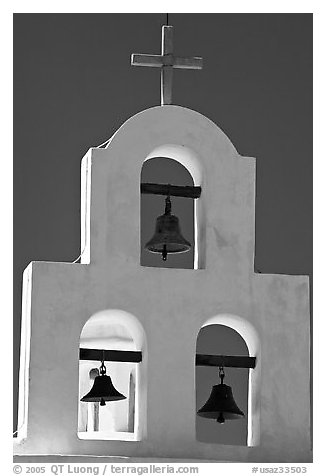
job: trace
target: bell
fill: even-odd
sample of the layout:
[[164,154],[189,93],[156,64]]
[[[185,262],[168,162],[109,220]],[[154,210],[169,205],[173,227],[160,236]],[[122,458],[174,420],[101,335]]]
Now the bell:
[[95,377],[94,383],[92,388],[80,401],[87,402],[100,402],[100,406],[105,406],[105,401],[114,401],[126,399],[126,397],[116,390],[112,383],[111,378],[106,375],[106,368],[103,361],[100,368],[101,375]]
[[198,410],[197,414],[203,418],[214,419],[219,423],[223,424],[227,420],[232,420],[241,418],[245,415],[238,407],[234,400],[231,387],[223,383],[224,371],[220,372],[221,383],[213,386],[210,397],[209,398],[202,408]]
[[156,223],[156,227],[154,235],[151,240],[146,243],[145,248],[149,251],[155,253],[161,253],[163,261],[166,261],[168,253],[180,253],[189,251],[192,245],[182,236],[179,225],[179,220],[177,216],[171,214],[171,202],[169,196],[166,199],[165,213],[157,218]]

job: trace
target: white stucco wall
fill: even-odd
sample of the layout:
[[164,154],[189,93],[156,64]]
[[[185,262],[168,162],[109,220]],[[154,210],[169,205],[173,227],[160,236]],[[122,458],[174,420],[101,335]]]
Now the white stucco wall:
[[[27,437],[14,445],[16,455],[40,454],[128,456],[130,461],[149,458],[193,459],[221,461],[311,462],[309,408],[309,308],[308,277],[254,274],[255,159],[240,156],[224,133],[208,119],[198,113],[176,106],[163,106],[143,111],[127,121],[114,136],[106,149],[90,149],[83,163],[83,183],[88,192],[82,194],[82,230],[83,264],[32,262],[25,290],[27,307],[23,314],[23,350],[30,344],[29,362],[21,364],[22,380],[28,388],[28,396],[20,387],[20,402],[29,397],[26,405],[19,408],[21,425],[27,424]],[[95,313],[111,309],[126,311],[138,319],[146,335],[146,376],[143,380],[143,390],[147,395],[147,436],[140,441],[86,441],[77,438],[79,339],[84,323]],[[194,365],[197,334],[202,325],[212,317],[231,315],[252,327],[259,340],[257,359],[255,395],[252,411],[255,416],[253,427],[255,446],[247,447],[208,444],[195,441],[195,378]],[[139,260],[140,172],[144,160],[154,149],[173,143],[191,150],[200,162],[202,195],[199,201],[201,221],[199,225],[201,270],[140,267]]]

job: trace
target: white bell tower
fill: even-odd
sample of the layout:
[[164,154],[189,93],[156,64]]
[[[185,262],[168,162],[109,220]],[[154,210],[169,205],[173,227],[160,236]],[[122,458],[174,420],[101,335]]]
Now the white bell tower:
[[[241,156],[221,129],[201,114],[179,106],[170,105],[172,68],[201,66],[201,59],[191,60],[173,57],[170,39],[171,27],[164,27],[162,56],[133,55],[133,64],[162,67],[162,105],[145,110],[126,121],[114,135],[105,148],[91,148],[82,160],[81,263],[31,262],[24,273],[19,400],[19,429],[14,455],[89,455],[111,457],[111,461],[136,462],[178,460],[253,462],[311,462],[309,371],[310,334],[309,321],[309,279],[305,276],[258,274],[254,273],[255,233],[255,158]],[[255,363],[249,370],[247,447],[197,442],[195,425],[196,413],[195,382],[196,340],[201,327],[213,324],[228,326],[238,332],[244,340]],[[188,169],[201,192],[195,203],[195,269],[169,269],[145,267],[140,265],[140,176],[144,161],[157,156],[171,158],[181,163]],[[91,386],[90,372],[101,364],[97,350],[105,351],[107,371],[117,389],[128,397],[124,402],[106,403],[110,413],[101,416],[102,409],[79,401]]]

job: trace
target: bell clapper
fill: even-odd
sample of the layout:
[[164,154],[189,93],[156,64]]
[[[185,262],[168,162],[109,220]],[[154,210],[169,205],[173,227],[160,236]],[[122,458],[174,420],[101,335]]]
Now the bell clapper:
[[168,255],[167,251],[167,247],[165,244],[163,247],[162,256],[162,260],[165,261],[167,260],[167,253]]
[[224,424],[225,423],[225,419],[223,414],[221,411],[216,421],[221,424]]

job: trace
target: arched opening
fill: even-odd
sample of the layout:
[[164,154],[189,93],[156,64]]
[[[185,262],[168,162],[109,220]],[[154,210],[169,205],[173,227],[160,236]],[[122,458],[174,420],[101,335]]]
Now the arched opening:
[[[256,368],[237,368],[226,366],[224,368],[225,374],[224,383],[232,388],[232,392],[235,403],[244,414],[244,417],[233,420],[227,420],[222,424],[218,423],[216,419],[204,418],[196,414],[196,437],[199,442],[214,443],[227,445],[254,446],[259,444],[259,400],[258,393],[260,372],[259,345],[258,336],[250,323],[236,316],[222,315],[210,319],[203,325],[198,334],[196,349],[196,354],[249,357],[256,357]],[[211,393],[212,387],[220,383],[219,368],[214,366],[196,366],[196,412],[207,402]]]
[[[203,244],[203,228],[199,219],[200,213],[199,199],[187,198],[179,196],[171,196],[172,215],[178,216],[181,235],[191,246],[189,251],[179,253],[169,253],[166,261],[162,260],[162,254],[154,253],[146,249],[145,245],[154,236],[157,218],[165,213],[165,196],[141,193],[141,214],[140,218],[141,228],[140,238],[141,244],[140,262],[142,266],[156,267],[197,269],[203,267],[203,256],[199,244]],[[160,146],[145,158],[141,173],[141,183],[166,184],[187,187],[202,186],[202,176],[198,160],[193,152],[184,147],[175,145]]]
[[113,361],[105,361],[106,373],[110,378],[115,389],[127,398],[116,401],[108,401],[105,405],[101,405],[99,401],[85,402],[80,400],[92,389],[96,377],[99,376],[100,360],[80,359],[79,364],[79,392],[78,415],[78,437],[82,439],[94,439],[140,441],[145,435],[146,431],[146,341],[143,329],[138,320],[130,314],[120,310],[106,310],[95,314],[87,321],[82,330],[80,338],[80,348],[87,352],[102,351],[122,351],[129,352],[128,356],[141,353],[141,362],[125,361],[121,360]]

